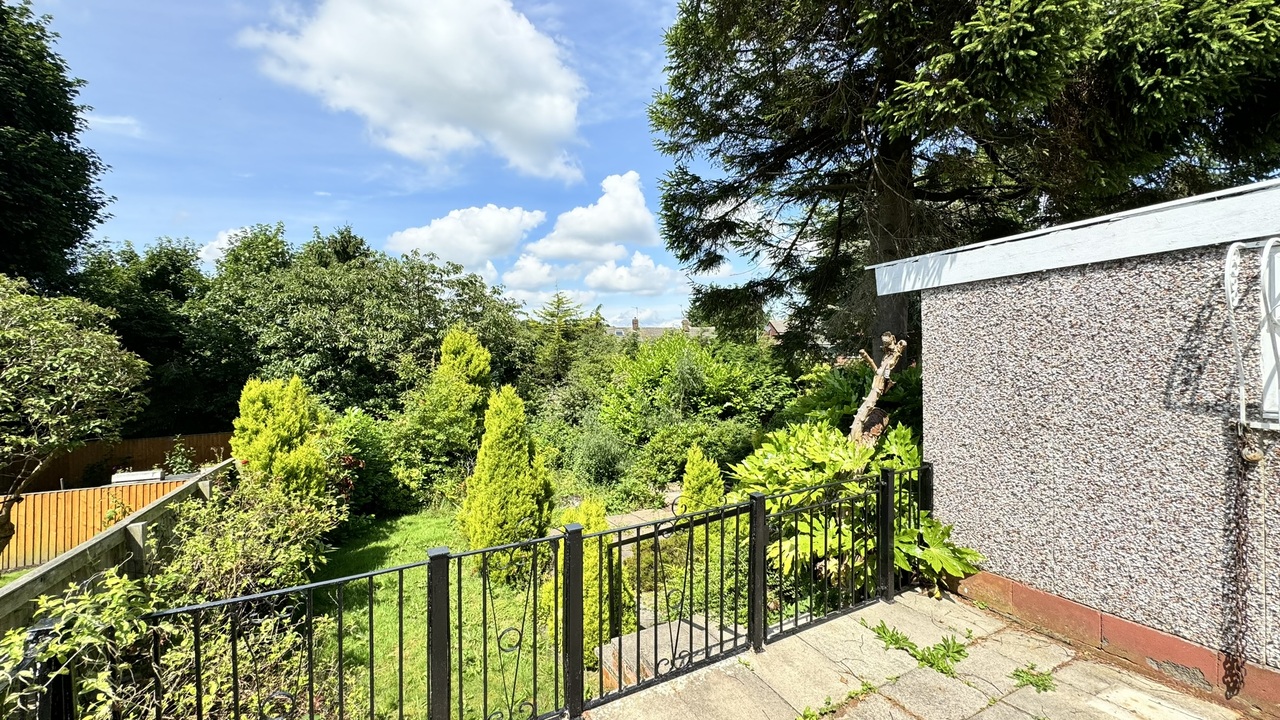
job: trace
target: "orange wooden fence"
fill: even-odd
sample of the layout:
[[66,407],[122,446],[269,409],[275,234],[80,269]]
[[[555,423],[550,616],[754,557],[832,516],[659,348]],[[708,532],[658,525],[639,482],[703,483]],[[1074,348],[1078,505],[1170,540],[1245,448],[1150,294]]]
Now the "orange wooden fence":
[[17,532],[0,556],[0,572],[42,564],[88,540],[103,530],[183,484],[184,480],[161,481],[25,494],[21,502],[14,507],[12,519]]
[[[165,456],[174,446],[174,437],[157,437],[122,440],[118,442],[91,442],[70,452],[52,458],[32,480],[28,492],[60,490],[85,487],[105,483],[115,466],[130,467],[135,470],[147,470],[163,463]],[[230,457],[229,443],[231,432],[183,435],[180,440],[194,451],[196,464],[212,463]],[[90,474],[92,478],[86,478],[86,472],[96,465],[98,471]]]

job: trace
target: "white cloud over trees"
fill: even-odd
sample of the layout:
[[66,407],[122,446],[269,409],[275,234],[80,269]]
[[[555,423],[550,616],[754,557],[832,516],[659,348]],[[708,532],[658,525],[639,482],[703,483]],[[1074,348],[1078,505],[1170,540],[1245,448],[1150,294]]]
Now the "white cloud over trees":
[[484,148],[506,160],[510,166],[527,175],[571,181],[581,179],[581,171],[568,149],[577,142],[578,105],[586,90],[583,81],[566,63],[563,49],[505,0],[323,0],[311,14],[281,14],[277,25],[247,30],[240,35],[243,44],[261,51],[261,68],[268,77],[319,97],[330,109],[355,113],[365,120],[370,134],[380,146],[427,165],[442,165],[458,153]]

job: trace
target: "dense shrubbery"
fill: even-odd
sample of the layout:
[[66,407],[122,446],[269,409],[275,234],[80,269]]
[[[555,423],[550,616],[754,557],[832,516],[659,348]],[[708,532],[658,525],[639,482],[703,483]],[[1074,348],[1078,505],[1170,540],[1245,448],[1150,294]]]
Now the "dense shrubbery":
[[[195,624],[188,615],[151,622],[143,618],[154,610],[248,595],[306,582],[323,561],[324,537],[342,521],[346,510],[335,497],[298,491],[249,473],[238,485],[219,482],[209,502],[187,501],[177,504],[171,529],[152,537],[150,576],[141,580],[127,579],[111,568],[89,586],[71,585],[63,595],[39,598],[35,618],[48,622],[47,642],[34,645],[36,658],[58,667],[75,658],[74,688],[85,708],[85,718],[189,717],[195,713]],[[204,631],[200,654],[204,715],[211,718],[233,717],[249,706],[269,711],[281,691],[300,698],[306,683],[307,632],[324,633],[330,620],[318,616],[309,629],[296,622],[289,609],[266,599],[204,610],[198,619]],[[34,706],[43,688],[25,681],[10,683],[27,649],[27,630],[19,628],[0,639],[0,711],[7,717]],[[233,709],[231,697],[221,690],[232,682],[233,662],[229,635],[216,630],[237,626],[238,690],[241,706]],[[316,674],[323,696],[335,677],[321,658]],[[316,707],[315,717],[333,717],[332,708]],[[251,672],[243,665],[246,657],[257,658]],[[166,691],[155,693],[156,679]]]
[[482,418],[490,381],[490,354],[474,335],[461,328],[454,327],[445,336],[438,365],[402,397],[403,411],[391,418],[388,431],[394,454],[393,475],[417,503],[429,503],[444,499],[456,501],[479,444]]
[[719,464],[706,456],[698,445],[694,445],[689,448],[685,465],[680,501],[677,510],[683,513],[694,512],[717,507],[723,504],[725,493],[724,481]]
[[[800,394],[773,418],[772,427],[776,429],[791,424],[807,422],[823,422],[847,432],[859,405],[869,389],[874,372],[864,361],[836,367],[825,364],[816,365],[810,372],[798,378],[797,383],[801,389]],[[922,395],[921,372],[917,365],[897,370],[893,376],[894,386],[880,398],[877,406],[891,415],[893,421],[909,427],[919,436],[922,431]]]
[[324,561],[325,536],[346,518],[346,507],[331,495],[312,496],[247,474],[235,488],[220,485],[210,501],[189,500],[175,506],[171,540],[151,549],[157,561],[150,582],[150,590],[169,607],[247,595],[305,583]]

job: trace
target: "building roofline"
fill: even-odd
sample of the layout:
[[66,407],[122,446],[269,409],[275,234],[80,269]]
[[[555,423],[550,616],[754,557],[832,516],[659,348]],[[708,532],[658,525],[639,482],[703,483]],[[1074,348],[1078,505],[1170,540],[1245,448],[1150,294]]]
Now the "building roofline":
[[878,295],[886,295],[1164,252],[1255,239],[1280,232],[1280,179],[1275,179],[1028,232],[989,241],[869,266],[876,274]]

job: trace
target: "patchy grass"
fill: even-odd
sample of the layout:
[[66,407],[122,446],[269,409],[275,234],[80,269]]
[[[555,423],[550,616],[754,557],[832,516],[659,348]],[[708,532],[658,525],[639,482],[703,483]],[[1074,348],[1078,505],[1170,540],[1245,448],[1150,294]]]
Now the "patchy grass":
[[0,573],[0,588],[19,579],[28,573],[31,569],[20,570]]

